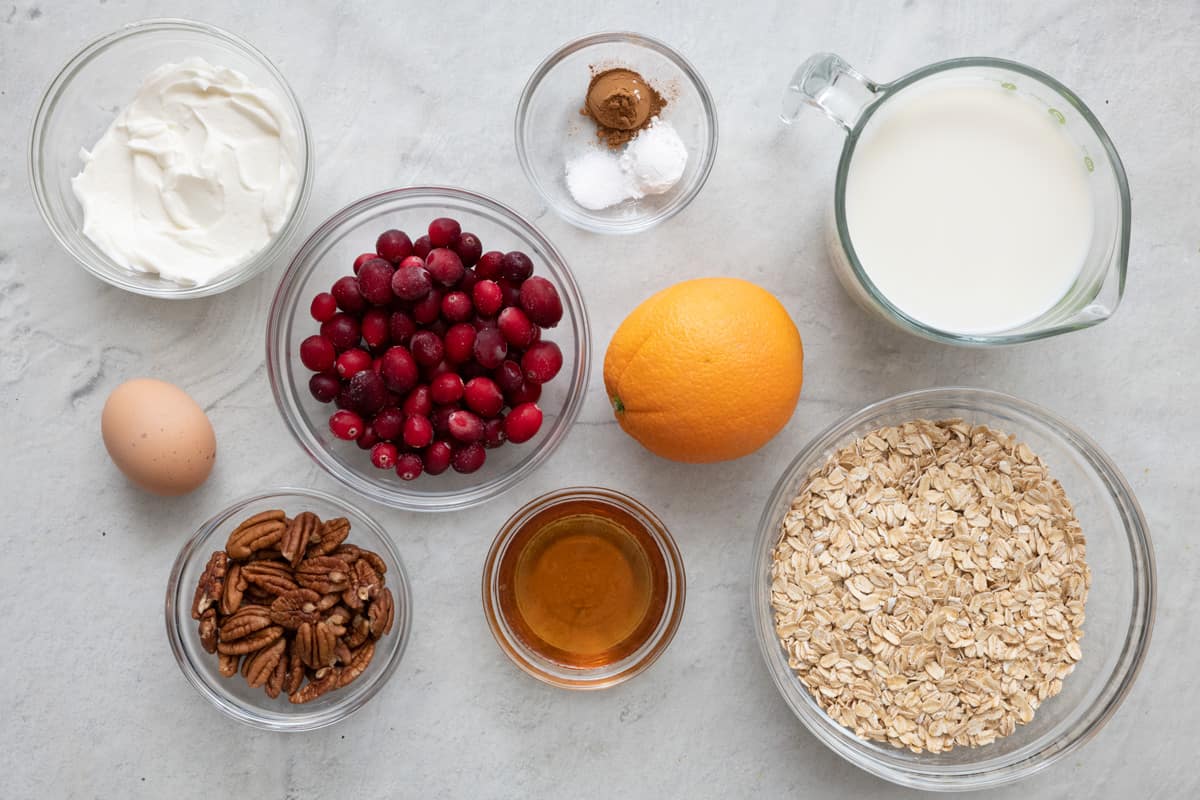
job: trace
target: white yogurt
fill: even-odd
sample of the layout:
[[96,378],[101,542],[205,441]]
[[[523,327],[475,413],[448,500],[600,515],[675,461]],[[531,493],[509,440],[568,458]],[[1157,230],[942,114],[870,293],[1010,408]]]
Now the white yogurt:
[[81,151],[84,167],[71,183],[84,212],[83,234],[115,262],[132,271],[157,274],[180,285],[199,286],[215,282],[263,249],[285,223],[300,185],[301,146],[297,130],[279,97],[253,84],[242,73],[193,58],[177,64],[165,64],[146,77],[132,102],[123,109],[91,151]]
[[845,203],[848,234],[865,272],[883,295],[904,313],[936,329],[960,334],[986,334],[1012,329],[1043,315],[1063,297],[1079,275],[1092,239],[1094,210],[1082,153],[1047,108],[998,85],[946,83],[901,90],[869,121],[857,145],[847,176]]

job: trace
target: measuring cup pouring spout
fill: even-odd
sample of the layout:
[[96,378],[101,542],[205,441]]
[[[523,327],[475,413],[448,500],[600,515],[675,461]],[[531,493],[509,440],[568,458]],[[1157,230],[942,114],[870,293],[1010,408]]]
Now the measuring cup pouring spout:
[[806,105],[818,109],[847,132],[852,131],[865,109],[880,97],[880,86],[857,71],[839,56],[832,53],[819,53],[810,57],[796,70],[783,96],[780,117],[785,124],[791,125]]

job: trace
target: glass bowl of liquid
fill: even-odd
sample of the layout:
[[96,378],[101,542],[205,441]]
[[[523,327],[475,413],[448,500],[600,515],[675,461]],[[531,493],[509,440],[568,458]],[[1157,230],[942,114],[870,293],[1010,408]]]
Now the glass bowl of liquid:
[[1092,326],[1114,314],[1124,292],[1130,233],[1130,194],[1120,157],[1097,118],[1071,90],[1044,73],[1018,63],[989,58],[962,58],[930,65],[883,85],[864,77],[834,54],[813,55],[796,73],[785,94],[782,118],[790,123],[806,104],[822,111],[847,133],[838,168],[828,246],[835,273],[858,302],[905,330],[937,341],[966,345],[1014,344]]
[[549,684],[568,689],[602,689],[621,683],[644,671],[665,651],[676,631],[684,607],[685,579],[682,561],[668,529],[650,510],[631,497],[608,489],[583,487],[558,490],[535,499],[514,513],[498,533],[485,562],[482,587],[485,612],[494,637],[505,654],[526,673]]

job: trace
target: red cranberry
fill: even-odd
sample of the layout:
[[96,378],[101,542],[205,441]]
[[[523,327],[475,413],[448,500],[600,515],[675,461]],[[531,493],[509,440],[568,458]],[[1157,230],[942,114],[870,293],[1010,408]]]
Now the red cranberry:
[[363,432],[364,426],[363,420],[357,413],[347,410],[340,410],[333,413],[329,419],[329,427],[334,436],[347,441],[356,439]]
[[412,306],[411,312],[414,320],[421,325],[429,325],[438,319],[441,311],[441,305],[442,294],[441,290],[435,287],[427,295]]
[[546,279],[539,276],[533,276],[524,281],[520,289],[520,305],[532,321],[543,328],[555,327],[563,316],[563,309],[560,297],[554,285]]
[[381,373],[388,388],[400,394],[408,391],[417,384],[419,375],[417,363],[411,353],[403,347],[393,346],[384,353],[381,360]]
[[475,266],[475,271],[480,279],[494,280],[503,277],[502,261],[504,254],[498,251],[489,251],[480,257]]
[[436,409],[430,414],[429,419],[433,426],[435,433],[444,435],[448,433],[449,425],[449,415],[459,409],[455,406],[443,406]]
[[368,369],[356,373],[347,384],[347,390],[355,408],[361,413],[368,416],[373,415],[382,409],[387,403],[389,398],[384,380],[379,374],[372,370]]
[[413,243],[407,234],[399,230],[391,229],[382,233],[378,238],[376,244],[376,250],[380,256],[393,264],[397,264],[413,253]]
[[486,459],[486,452],[483,446],[478,442],[474,442],[455,449],[452,457],[451,464],[455,471],[465,474],[473,473],[482,467]]
[[472,233],[464,232],[459,235],[457,240],[452,246],[466,267],[471,267],[477,263],[482,254],[482,245],[478,237]]
[[502,363],[506,357],[508,348],[504,337],[498,329],[486,328],[477,332],[473,350],[476,361],[486,369],[494,369]]
[[395,469],[398,476],[405,481],[411,481],[417,479],[422,472],[423,466],[422,458],[415,453],[404,453],[397,458]]
[[524,382],[524,374],[518,362],[506,359],[491,375],[498,387],[506,394],[519,390]]
[[443,318],[452,323],[463,322],[473,317],[474,309],[471,299],[465,292],[460,291],[448,292],[443,298],[441,305],[441,313]]
[[356,443],[359,448],[365,450],[369,450],[380,441],[379,437],[370,424],[367,424],[360,435],[356,438]]
[[473,355],[473,348],[476,337],[476,331],[473,325],[466,323],[460,323],[451,327],[446,333],[444,339],[444,348],[445,358],[452,363],[459,364],[470,360]]
[[433,366],[442,361],[444,354],[444,348],[441,340],[435,333],[426,330],[416,332],[411,338],[409,346],[413,356],[421,366]]
[[413,242],[413,254],[418,257],[424,259],[433,248],[429,235],[423,235]]
[[454,372],[454,370],[444,359],[434,364],[420,367],[423,381],[430,384],[438,375],[449,372]]
[[483,443],[485,448],[492,449],[501,446],[507,439],[504,426],[504,417],[496,417],[487,421],[485,425],[485,433]]
[[489,317],[495,315],[501,310],[503,303],[503,293],[497,283],[491,280],[479,280],[472,289],[473,301],[476,309],[481,315]]
[[428,417],[413,415],[406,419],[403,426],[403,440],[406,445],[415,449],[420,449],[426,447],[432,442],[434,434],[434,428]]
[[522,443],[532,438],[538,432],[543,420],[543,414],[540,408],[533,402],[527,402],[516,406],[505,418],[505,432],[509,441],[516,443]]
[[337,376],[328,372],[313,374],[309,381],[310,392],[319,402],[326,403],[333,401],[341,390],[341,383]]
[[346,313],[339,312],[320,326],[321,335],[330,341],[339,351],[354,347],[358,344],[361,337],[361,331],[358,319]]
[[535,383],[544,384],[553,378],[561,369],[563,362],[563,356],[560,349],[555,343],[548,341],[539,341],[530,346],[522,358],[521,363],[526,379]]
[[506,278],[502,278],[497,282],[503,292],[503,307],[519,307],[520,303],[520,284]]
[[453,454],[453,447],[448,441],[436,441],[429,445],[422,454],[426,472],[431,475],[437,475],[443,473],[449,468]]
[[504,397],[498,385],[492,379],[485,377],[474,377],[465,385],[463,396],[466,406],[484,418],[495,417],[504,408]]
[[478,331],[488,328],[496,329],[498,325],[496,318],[482,316],[477,314],[473,319],[472,322],[473,327]]
[[394,298],[391,286],[394,270],[390,263],[382,259],[376,258],[363,265],[357,278],[360,292],[365,300],[376,307],[390,304]]
[[534,269],[532,261],[525,253],[518,251],[513,251],[505,254],[501,264],[503,277],[518,283],[530,277]]
[[396,266],[397,269],[401,268],[414,266],[419,267],[425,267],[425,262],[424,257],[413,254],[400,261]]
[[334,297],[339,308],[350,313],[358,313],[365,309],[366,302],[361,293],[357,279],[353,276],[345,276],[335,281],[331,289],[331,293]]
[[374,466],[380,469],[391,469],[395,467],[399,454],[398,448],[393,444],[386,442],[380,442],[373,445],[371,449],[370,457]]
[[417,325],[410,313],[403,311],[393,311],[389,318],[389,333],[391,342],[395,344],[406,345],[412,335],[417,329]]
[[360,324],[362,338],[372,351],[376,351],[390,343],[390,315],[388,311],[378,308],[372,308],[367,311]]
[[516,307],[508,307],[501,311],[497,320],[499,329],[508,343],[514,347],[525,348],[533,342],[534,332],[534,326],[524,311]]
[[458,283],[458,289],[466,293],[470,296],[474,287],[478,280],[478,277],[474,271],[470,269],[466,269]]
[[337,305],[336,300],[331,293],[325,292],[321,292],[314,296],[310,306],[310,314],[317,322],[324,322],[332,318],[337,311]]
[[332,367],[337,357],[337,353],[333,344],[323,336],[315,335],[308,337],[302,341],[299,350],[300,359],[305,367],[315,372],[323,372]]
[[377,253],[371,252],[373,253],[364,253],[358,256],[353,263],[353,271],[354,275],[358,275],[363,265],[368,261],[380,257]]
[[432,288],[432,279],[430,274],[424,266],[414,265],[402,265],[391,275],[389,287],[390,292],[400,299],[410,301],[417,301],[427,296]]
[[539,400],[542,392],[542,385],[529,381],[524,381],[521,386],[517,390],[510,392],[506,392],[506,399],[510,406],[515,407],[525,403],[534,403]]
[[405,417],[404,413],[397,407],[388,407],[378,412],[372,421],[371,426],[382,440],[397,441],[402,433]]
[[421,384],[412,389],[406,397],[402,406],[402,410],[405,415],[427,416],[433,412],[433,402],[429,385]]
[[345,351],[336,358],[336,366],[338,374],[344,379],[348,379],[362,371],[372,369],[372,359],[366,351],[358,348],[354,348]]
[[436,248],[443,248],[451,246],[459,237],[461,233],[461,226],[456,220],[449,218],[436,218],[428,225],[428,234],[431,245]]
[[484,433],[484,424],[482,419],[475,413],[465,410],[455,410],[448,417],[448,431],[454,439],[465,442],[474,442],[482,440]]
[[431,251],[426,260],[426,267],[433,279],[442,285],[448,287],[455,286],[463,276],[465,270],[462,261],[454,251],[446,248],[438,248]]
[[460,376],[452,372],[443,372],[436,376],[430,383],[430,392],[432,400],[436,403],[443,405],[458,402],[464,396],[464,384]]
[[351,399],[347,387],[343,384],[339,383],[340,387],[339,391],[333,402],[338,409],[354,410],[354,404]]

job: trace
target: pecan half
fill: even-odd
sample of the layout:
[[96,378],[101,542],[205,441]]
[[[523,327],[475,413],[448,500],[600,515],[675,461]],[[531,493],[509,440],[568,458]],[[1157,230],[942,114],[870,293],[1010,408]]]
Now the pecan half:
[[219,606],[221,614],[230,615],[237,611],[241,604],[247,584],[241,577],[241,565],[235,562],[230,565],[225,580]]
[[218,655],[219,663],[219,671],[222,676],[227,677],[231,677],[238,673],[241,656],[223,653]]
[[298,690],[302,684],[305,676],[303,660],[301,660],[298,648],[293,639],[288,648],[288,662],[287,673],[284,684],[283,689],[286,694],[290,695]]
[[202,646],[207,652],[212,653],[217,651],[218,634],[217,621],[217,613],[215,608],[209,608],[201,615],[198,629],[200,642]]
[[289,693],[289,702],[296,704],[303,704],[316,699],[337,687],[338,683],[339,671],[330,669],[320,679],[312,680],[297,691]]
[[314,513],[305,511],[296,516],[288,525],[279,542],[279,552],[294,568],[303,559],[310,544],[320,539],[322,528],[321,520]]
[[218,601],[221,596],[229,559],[224,551],[214,551],[211,556],[198,582],[193,601],[191,613],[193,619],[199,620],[208,608]]
[[234,559],[247,559],[253,552],[276,545],[285,530],[285,513],[281,510],[270,510],[253,516],[242,522],[230,535],[226,544],[226,552]]
[[273,643],[283,636],[283,627],[274,625],[255,632],[247,636],[231,641],[222,641],[217,644],[218,652],[233,655],[252,653]]
[[291,568],[285,564],[273,561],[255,561],[245,564],[241,571],[241,575],[247,583],[257,586],[269,595],[277,596],[298,587],[293,577]]
[[369,641],[352,652],[350,658],[339,671],[337,686],[339,688],[344,687],[359,677],[365,670],[372,660],[375,650],[375,643]]
[[349,565],[342,559],[331,556],[306,557],[295,569],[295,579],[303,586],[325,594],[344,591],[350,584]]
[[295,646],[298,648],[301,660],[308,666],[315,669],[331,665],[334,660],[338,638],[331,628],[324,622],[301,624],[296,632]]
[[335,648],[335,663],[344,665],[349,663],[352,657],[351,651],[344,643],[341,639],[339,639]]
[[272,699],[278,697],[282,690],[288,674],[289,657],[287,651],[287,645],[286,640],[282,639],[279,641],[284,644],[285,653],[277,660],[274,669],[264,686],[265,693]]
[[341,599],[341,593],[337,592],[327,594],[323,595],[317,605],[319,611],[323,612],[327,611],[337,605]]
[[289,630],[295,630],[303,623],[313,623],[320,620],[320,614],[317,605],[321,598],[317,592],[304,588],[297,588],[280,594],[272,603],[270,610],[270,617],[273,622],[280,625]]
[[248,685],[253,688],[257,688],[266,684],[274,672],[279,662],[285,658],[286,642],[283,638],[279,638],[270,645],[263,648],[253,655],[247,658],[248,665],[245,671]]
[[265,606],[255,604],[243,605],[235,614],[226,618],[220,626],[220,637],[222,641],[233,641],[247,636],[270,626],[272,622],[269,609]]
[[308,557],[328,555],[346,540],[350,531],[350,522],[344,516],[324,521],[321,531],[320,539],[309,548]]
[[344,638],[346,645],[353,650],[363,644],[370,637],[370,625],[367,619],[359,613],[353,618],[348,626],[348,631]]
[[368,617],[371,634],[377,639],[389,633],[393,625],[395,612],[393,596],[389,589],[383,588],[376,598],[370,602],[368,609]]

